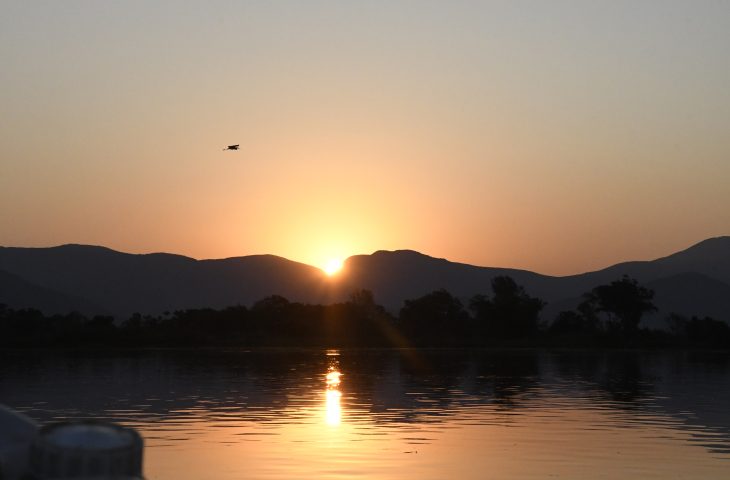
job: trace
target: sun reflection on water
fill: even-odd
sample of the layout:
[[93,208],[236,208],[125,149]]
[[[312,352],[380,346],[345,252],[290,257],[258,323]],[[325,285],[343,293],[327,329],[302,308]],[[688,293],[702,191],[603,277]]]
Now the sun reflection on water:
[[341,383],[341,378],[342,374],[339,368],[339,362],[337,358],[339,356],[339,352],[335,350],[329,350],[327,354],[329,361],[328,369],[325,375],[326,390],[325,391],[325,420],[328,426],[340,426],[342,414],[341,399],[342,394],[339,388]]

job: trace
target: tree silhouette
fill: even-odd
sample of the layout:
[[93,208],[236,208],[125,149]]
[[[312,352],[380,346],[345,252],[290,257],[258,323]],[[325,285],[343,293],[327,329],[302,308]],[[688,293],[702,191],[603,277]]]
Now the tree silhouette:
[[607,285],[601,285],[594,288],[588,293],[584,294],[584,302],[583,309],[587,311],[591,309],[608,315],[609,325],[616,325],[624,335],[633,336],[636,332],[642,317],[645,313],[656,311],[656,307],[652,302],[654,292],[638,284],[636,280],[624,275],[620,280],[614,281]]
[[547,331],[551,334],[561,335],[568,334],[595,334],[598,330],[598,325],[590,315],[573,311],[561,311],[556,317]]
[[700,318],[694,315],[690,318],[673,313],[666,318],[670,330],[682,343],[689,344],[693,346],[718,347],[723,347],[727,348],[730,344],[730,327],[726,322],[708,317]]
[[416,299],[406,300],[399,316],[401,329],[405,335],[418,341],[425,341],[436,344],[447,344],[453,342],[455,338],[461,337],[465,334],[469,317],[460,300],[444,289],[440,289]]
[[497,338],[508,338],[527,337],[533,335],[537,332],[539,313],[545,305],[543,301],[526,293],[523,287],[519,285],[509,276],[499,276],[492,279],[491,285],[494,296],[490,299],[484,295],[477,295],[470,300],[470,307],[474,313],[477,328],[484,336]]

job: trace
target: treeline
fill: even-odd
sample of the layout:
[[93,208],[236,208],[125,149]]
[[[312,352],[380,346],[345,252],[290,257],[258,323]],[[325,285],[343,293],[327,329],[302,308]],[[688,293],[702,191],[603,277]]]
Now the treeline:
[[364,290],[355,291],[346,302],[324,305],[292,302],[278,295],[267,297],[248,307],[239,305],[221,309],[190,309],[155,315],[135,314],[119,323],[111,315],[87,317],[77,313],[47,316],[35,309],[12,309],[0,304],[0,347],[75,347],[98,346],[136,347],[245,346],[398,347],[424,346],[443,347],[518,346],[674,346],[730,348],[730,328],[726,322],[709,318],[685,317],[669,314],[667,330],[651,330],[640,326],[645,314],[656,311],[652,292],[627,276],[585,293],[576,310],[560,312],[551,322],[540,322],[540,316],[546,302],[530,295],[509,276],[499,276],[491,281],[491,294],[476,295],[465,304],[446,290],[438,290],[418,298],[406,300],[396,317],[375,302],[372,292]]

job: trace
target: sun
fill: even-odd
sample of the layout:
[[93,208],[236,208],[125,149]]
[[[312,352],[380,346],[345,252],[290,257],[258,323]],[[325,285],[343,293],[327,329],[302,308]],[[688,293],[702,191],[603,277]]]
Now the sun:
[[332,276],[336,274],[336,273],[340,271],[343,265],[343,260],[339,258],[333,258],[328,260],[323,268],[323,270],[328,276]]

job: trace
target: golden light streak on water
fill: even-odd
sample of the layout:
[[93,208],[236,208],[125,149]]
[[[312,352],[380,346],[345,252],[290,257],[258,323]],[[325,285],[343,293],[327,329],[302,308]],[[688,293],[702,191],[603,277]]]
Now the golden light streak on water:
[[339,363],[338,359],[339,353],[337,350],[328,350],[327,354],[329,361],[328,370],[325,376],[325,382],[326,386],[325,393],[325,416],[326,424],[330,426],[337,426],[341,424],[342,412],[341,400],[342,394],[339,388],[341,383],[341,378],[342,374],[339,369]]
[[342,374],[338,371],[334,370],[330,370],[326,376],[326,381],[328,390],[335,389],[339,386],[341,382],[340,378]]
[[341,392],[337,390],[326,390],[326,421],[327,425],[334,426],[340,425],[342,413],[341,410]]

